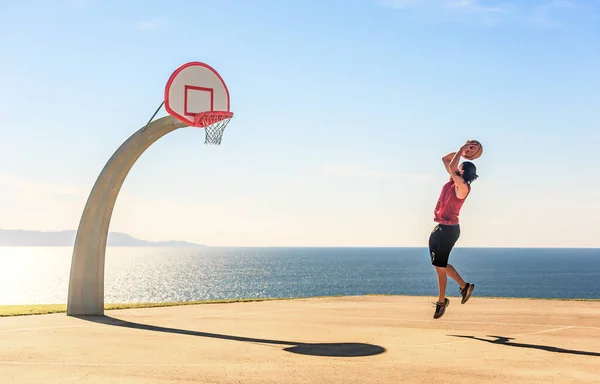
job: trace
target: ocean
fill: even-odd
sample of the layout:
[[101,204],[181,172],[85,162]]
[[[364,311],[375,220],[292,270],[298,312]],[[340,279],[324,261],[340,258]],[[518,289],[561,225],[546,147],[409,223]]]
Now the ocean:
[[[243,247],[173,248],[107,247],[105,285],[105,303],[188,301],[212,299],[251,298],[285,298],[338,295],[388,294],[437,296],[437,280],[426,248],[261,248]],[[515,249],[493,248],[456,248],[451,256],[451,262],[466,280],[476,284],[474,296],[507,297],[600,299],[600,249]],[[17,304],[66,304],[72,247],[1,247],[0,252],[0,305]],[[449,279],[447,294],[458,295],[457,285]]]

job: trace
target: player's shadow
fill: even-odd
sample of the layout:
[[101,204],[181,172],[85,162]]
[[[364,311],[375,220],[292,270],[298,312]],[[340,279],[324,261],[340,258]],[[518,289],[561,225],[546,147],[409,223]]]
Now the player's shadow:
[[159,332],[179,334],[244,342],[269,344],[278,345],[290,345],[284,350],[292,353],[315,356],[338,357],[359,357],[377,355],[386,351],[386,349],[380,346],[371,344],[350,342],[346,343],[306,343],[289,341],[264,339],[238,336],[220,334],[189,330],[165,327],[131,322],[106,316],[74,316],[80,319],[97,323],[136,329]]
[[600,357],[600,353],[576,350],[573,350],[550,346],[542,345],[530,344],[513,342],[509,340],[514,340],[514,338],[505,337],[501,336],[494,336],[488,335],[487,337],[495,338],[495,340],[486,339],[468,335],[448,335],[453,337],[468,338],[494,344],[504,345],[514,347],[534,349],[542,350],[550,352],[559,353],[579,355],[598,357]]

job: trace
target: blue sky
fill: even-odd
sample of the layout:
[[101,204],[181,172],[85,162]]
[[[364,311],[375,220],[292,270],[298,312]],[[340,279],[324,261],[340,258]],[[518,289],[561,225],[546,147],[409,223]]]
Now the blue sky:
[[161,139],[140,158],[125,181],[109,229],[152,240],[180,239],[214,245],[388,246],[426,246],[438,193],[447,176],[439,159],[471,138],[483,142],[485,153],[476,163],[480,175],[462,212],[460,246],[599,247],[600,188],[597,147],[600,143],[600,4],[597,0],[482,1],[434,0],[163,1],[25,0],[0,4],[1,81],[0,227],[47,230],[76,229],[89,191],[106,161],[125,139],[145,124],[162,100],[165,83],[175,68],[188,61],[203,61],[217,69],[229,87],[233,117],[220,147],[205,147],[203,130],[185,127]]

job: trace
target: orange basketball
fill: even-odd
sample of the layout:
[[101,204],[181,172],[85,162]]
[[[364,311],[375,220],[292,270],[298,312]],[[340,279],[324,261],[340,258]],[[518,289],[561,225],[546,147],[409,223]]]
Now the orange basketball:
[[469,145],[465,150],[464,153],[464,157],[468,160],[474,160],[478,158],[482,155],[483,151],[483,147],[482,147],[481,143],[475,140],[472,140]]

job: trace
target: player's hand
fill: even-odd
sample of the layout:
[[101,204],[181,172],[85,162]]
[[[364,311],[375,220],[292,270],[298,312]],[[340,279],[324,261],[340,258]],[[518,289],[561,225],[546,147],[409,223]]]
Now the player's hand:
[[466,156],[465,157],[466,152],[471,145],[473,144],[474,140],[467,140],[467,142],[460,148],[459,152],[462,157],[465,158]]

